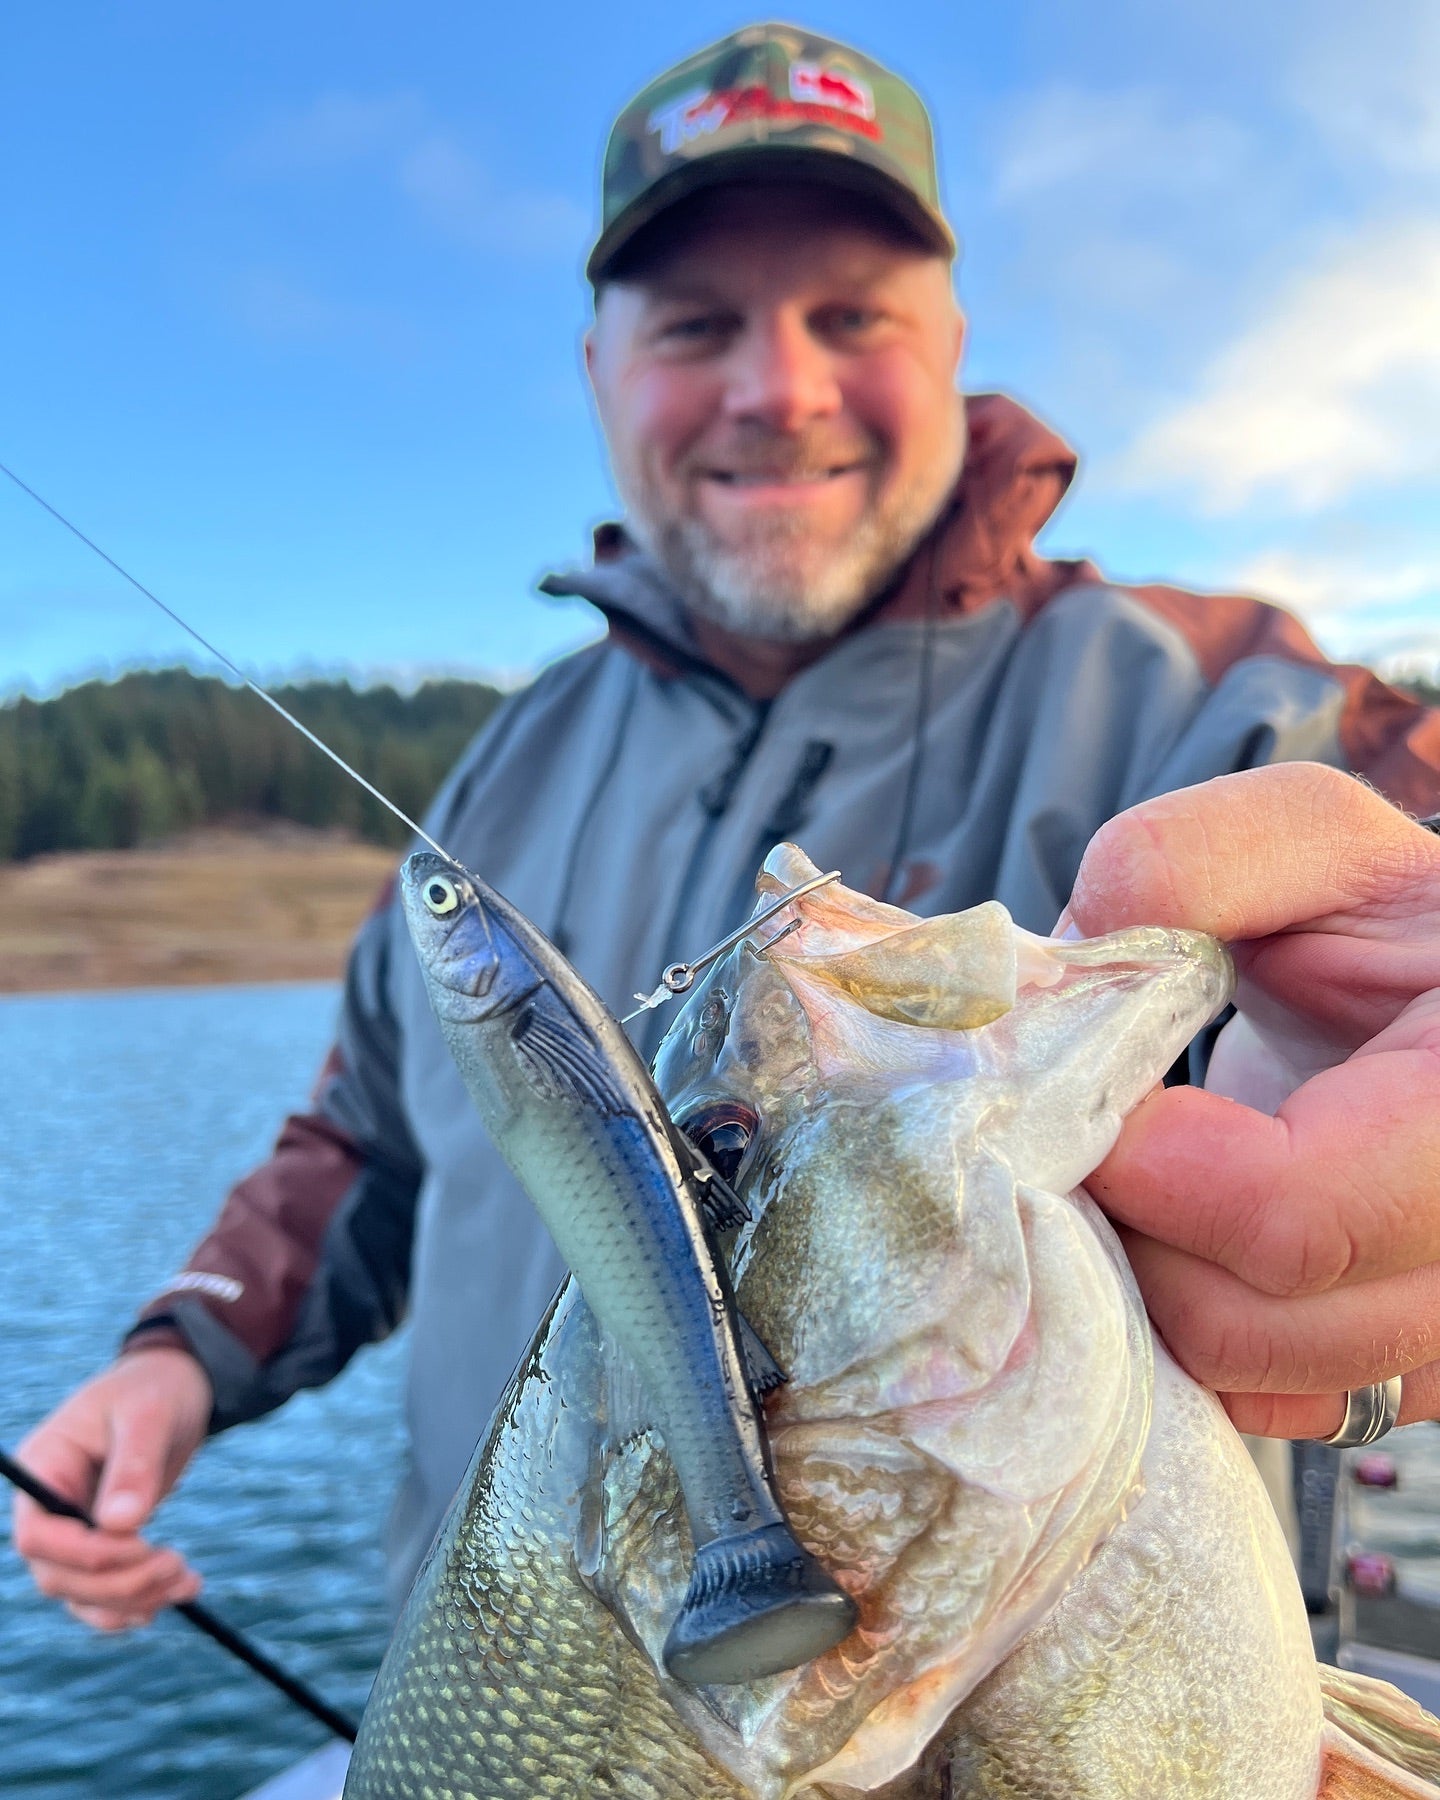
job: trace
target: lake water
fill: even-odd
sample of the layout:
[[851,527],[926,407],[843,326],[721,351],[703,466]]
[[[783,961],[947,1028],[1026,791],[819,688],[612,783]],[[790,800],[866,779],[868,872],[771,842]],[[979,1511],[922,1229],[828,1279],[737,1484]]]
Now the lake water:
[[[3,998],[0,1008],[0,1443],[9,1449],[84,1376],[108,1360],[133,1311],[183,1260],[230,1183],[265,1153],[284,1112],[302,1104],[329,1039],[338,993],[328,985]],[[181,1549],[206,1578],[205,1602],[343,1709],[358,1716],[389,1631],[380,1597],[380,1531],[397,1472],[401,1344],[396,1340],[360,1355],[339,1381],[208,1445],[157,1518],[154,1536]],[[0,1504],[0,1791],[27,1800],[229,1800],[327,1740],[324,1729],[172,1613],[144,1632],[101,1637],[37,1595],[9,1543],[8,1489]]]

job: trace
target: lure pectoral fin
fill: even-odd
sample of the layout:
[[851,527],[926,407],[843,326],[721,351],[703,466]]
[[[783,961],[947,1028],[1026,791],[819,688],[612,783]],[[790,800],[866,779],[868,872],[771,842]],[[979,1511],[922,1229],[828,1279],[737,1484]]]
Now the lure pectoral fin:
[[697,1548],[687,1594],[663,1647],[663,1660],[670,1675],[690,1685],[730,1685],[754,1681],[809,1662],[835,1647],[853,1629],[858,1613],[854,1602],[783,1524],[773,1524],[739,1537],[714,1540]]
[[542,1009],[528,1001],[517,1014],[512,1031],[512,1042],[533,1085],[548,1098],[569,1101],[593,1108],[598,1113],[611,1117],[634,1110],[633,1101],[583,1028],[567,1013],[554,1007]]

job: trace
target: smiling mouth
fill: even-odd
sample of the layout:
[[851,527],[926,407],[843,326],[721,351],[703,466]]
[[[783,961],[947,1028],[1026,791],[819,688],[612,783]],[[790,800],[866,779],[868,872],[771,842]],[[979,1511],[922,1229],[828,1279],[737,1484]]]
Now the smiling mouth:
[[848,475],[862,473],[865,465],[857,462],[814,470],[801,469],[771,470],[735,470],[713,469],[703,471],[706,478],[727,486],[739,488],[809,486],[823,484]]

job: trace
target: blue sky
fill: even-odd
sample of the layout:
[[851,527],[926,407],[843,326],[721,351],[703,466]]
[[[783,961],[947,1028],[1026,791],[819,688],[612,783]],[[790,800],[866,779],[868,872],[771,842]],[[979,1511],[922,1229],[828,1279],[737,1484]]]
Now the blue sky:
[[[755,15],[724,4],[530,7],[277,0],[98,0],[13,12],[0,77],[1,457],[238,660],[266,676],[307,667],[414,676],[438,668],[522,673],[593,631],[585,611],[534,598],[537,575],[581,556],[612,495],[579,367],[588,296],[579,271],[594,222],[599,149],[614,112],[657,69]],[[972,321],[966,385],[1007,389],[1038,409],[1083,452],[1082,478],[1043,540],[1055,552],[1092,554],[1115,575],[1247,587],[1295,605],[1332,653],[1434,666],[1440,630],[1440,11],[1431,0],[1309,0],[1057,0],[1026,5],[838,0],[781,14],[857,43],[919,84],[936,117],[947,205],[965,245],[959,285]],[[182,636],[6,483],[0,483],[0,691],[49,691],[86,672],[191,656]]]

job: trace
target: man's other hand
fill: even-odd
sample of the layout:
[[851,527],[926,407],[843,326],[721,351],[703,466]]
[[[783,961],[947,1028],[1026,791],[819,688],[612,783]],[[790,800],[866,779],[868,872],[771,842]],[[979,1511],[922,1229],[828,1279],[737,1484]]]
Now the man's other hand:
[[24,1494],[16,1494],[13,1509],[13,1539],[42,1593],[62,1599],[77,1618],[101,1630],[118,1630],[149,1622],[160,1609],[197,1595],[201,1581],[176,1552],[152,1548],[137,1533],[175,1483],[204,1437],[212,1407],[211,1383],[196,1359],[180,1348],[158,1346],[131,1352],[76,1391],[18,1449],[17,1458],[29,1471],[93,1514],[99,1530],[46,1512]]
[[1140,805],[1105,825],[1086,851],[1068,913],[1087,937],[1142,923],[1205,929],[1231,944],[1239,973],[1238,1018],[1220,1035],[1209,1087],[1156,1090],[1128,1119],[1116,1146],[1087,1185],[1118,1225],[1155,1324],[1185,1369],[1219,1393],[1238,1428],[1260,1436],[1323,1437],[1340,1427],[1344,1391],[1403,1374],[1401,1423],[1440,1416],[1440,879],[1440,841],[1360,782],[1320,765],[1288,764],[1224,777]]

